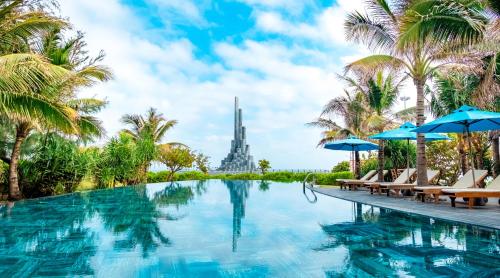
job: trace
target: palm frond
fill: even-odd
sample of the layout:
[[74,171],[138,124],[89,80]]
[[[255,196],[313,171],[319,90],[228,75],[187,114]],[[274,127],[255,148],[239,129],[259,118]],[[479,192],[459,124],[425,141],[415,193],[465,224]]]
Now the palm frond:
[[339,130],[343,128],[340,126],[335,122],[330,119],[323,118],[319,118],[312,122],[306,123],[306,126],[324,128],[324,129],[333,130]]
[[359,71],[364,72],[362,71],[375,72],[380,71],[386,69],[394,70],[395,71],[403,69],[405,67],[409,68],[406,63],[402,60],[396,57],[389,55],[380,54],[376,54],[362,58],[349,64],[345,68],[345,72],[355,71]]
[[476,43],[482,39],[488,21],[481,11],[481,7],[478,1],[468,0],[459,1],[445,0],[428,0],[424,1],[414,1],[407,9],[400,21],[400,35],[397,41],[397,48],[402,51],[407,48],[425,44],[448,44],[454,42],[469,45]]
[[372,49],[388,49],[392,48],[395,42],[395,38],[393,36],[383,23],[384,22],[377,22],[369,17],[368,15],[364,15],[358,12],[354,12],[347,15],[344,25],[346,38],[347,40],[365,44]]

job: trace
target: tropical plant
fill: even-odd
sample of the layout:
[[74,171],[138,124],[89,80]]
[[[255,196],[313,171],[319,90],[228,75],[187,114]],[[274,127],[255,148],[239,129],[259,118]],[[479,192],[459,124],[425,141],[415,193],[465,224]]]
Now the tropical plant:
[[189,148],[181,146],[162,145],[159,150],[159,156],[158,160],[166,166],[171,171],[167,177],[168,181],[172,181],[175,173],[183,169],[183,168],[187,168],[191,167],[195,161],[195,155]]
[[333,167],[332,172],[337,172],[350,171],[350,165],[349,161],[342,161]]
[[[347,65],[345,71],[362,71],[386,68],[396,71],[403,71],[412,78],[417,92],[416,117],[417,126],[423,125],[425,119],[424,112],[424,86],[435,71],[451,63],[462,63],[466,57],[451,49],[463,48],[480,42],[484,36],[488,19],[483,12],[485,6],[478,0],[431,0],[399,1],[371,0],[367,2],[368,14],[357,11],[349,14],[345,22],[345,32],[348,40],[365,44],[379,53],[358,60]],[[427,185],[425,146],[425,139],[423,134],[419,134],[417,141],[417,154],[418,184]]]
[[270,162],[268,160],[262,159],[258,161],[258,165],[260,170],[262,174],[266,174],[271,167]]
[[437,167],[438,164],[440,166],[434,170],[440,170],[440,179],[444,181],[449,185],[454,184],[460,175],[461,169],[461,164],[460,155],[457,149],[459,146],[459,139],[458,141],[455,134],[451,134],[453,140],[449,140],[437,141],[427,143],[428,153],[428,159],[430,167]]
[[[135,141],[148,140],[152,141],[157,146],[164,138],[167,132],[177,124],[177,120],[168,120],[154,108],[150,108],[145,115],[131,114],[127,114],[122,117],[122,122],[130,127],[122,131],[131,136]],[[144,164],[141,169],[141,175],[145,178],[152,161],[156,159],[156,156],[152,156],[145,160]],[[177,146],[184,146],[183,144],[173,142],[169,143],[163,143],[163,149],[170,147]]]
[[195,158],[195,162],[198,169],[205,174],[208,174],[209,168],[209,157],[201,153],[197,153]]
[[76,143],[63,138],[57,134],[51,133],[40,138],[32,156],[20,164],[21,177],[20,182],[23,195],[29,198],[53,195],[57,193],[71,193],[82,180],[86,176],[95,168],[95,164],[94,157],[91,150],[80,149]]
[[[391,109],[396,102],[402,85],[405,78],[399,78],[396,74],[391,73],[384,75],[383,71],[378,71],[372,76],[370,76],[367,82],[365,92],[369,108],[375,113],[369,113],[366,119],[368,125],[370,129],[378,133],[383,132],[386,126],[391,124]],[[383,172],[385,164],[384,159],[384,144],[385,144],[384,140],[379,140],[378,159],[378,180],[383,182],[384,178]]]
[[[356,92],[352,94],[345,90],[345,96],[339,96],[329,101],[325,106],[319,118],[312,122],[306,124],[309,126],[326,129],[322,134],[323,138],[319,141],[318,146],[322,146],[329,142],[339,139],[344,139],[351,135],[362,137],[364,136],[365,129],[363,127],[363,118],[365,115],[366,111],[364,103],[364,96],[362,92]],[[355,177],[360,178],[360,159],[359,152],[355,150],[354,154],[355,168]],[[331,115],[337,115],[342,117],[345,127],[340,126],[329,118],[325,117]]]
[[77,99],[76,90],[81,87],[93,85],[97,81],[106,81],[112,76],[107,68],[95,64],[102,60],[102,55],[94,59],[90,58],[84,50],[85,43],[82,36],[63,42],[59,29],[49,29],[43,36],[40,42],[31,44],[32,51],[48,59],[52,65],[65,69],[67,74],[44,86],[38,87],[34,93],[46,100],[60,111],[66,118],[58,121],[50,120],[54,117],[52,111],[41,110],[33,117],[13,111],[5,115],[15,128],[15,137],[10,158],[9,181],[9,199],[20,199],[20,192],[18,182],[18,166],[22,144],[33,130],[58,131],[67,134],[77,135],[83,138],[90,138],[94,136],[100,136],[103,132],[100,122],[90,114],[97,112],[104,106],[105,102],[94,99]]
[[118,137],[111,138],[111,139],[98,154],[97,165],[100,165],[94,171],[95,180],[100,188],[113,187],[118,183],[124,185],[136,184],[142,182],[142,179],[140,175],[141,167],[144,163],[146,154],[157,151],[152,142],[144,141],[135,142],[131,136],[125,133],[120,133]]

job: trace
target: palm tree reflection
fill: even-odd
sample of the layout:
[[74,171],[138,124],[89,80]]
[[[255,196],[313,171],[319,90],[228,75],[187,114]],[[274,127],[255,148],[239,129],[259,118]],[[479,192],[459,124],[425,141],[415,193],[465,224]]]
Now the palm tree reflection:
[[346,248],[348,252],[344,268],[340,271],[327,271],[328,276],[346,275],[351,276],[377,275],[396,276],[400,275],[421,276],[448,276],[468,274],[479,274],[489,276],[500,275],[500,269],[491,269],[491,265],[500,265],[500,240],[497,235],[498,231],[493,231],[454,224],[447,222],[380,208],[377,212],[372,208],[363,213],[361,204],[356,204],[354,210],[354,221],[320,226],[328,237],[328,241],[313,250],[324,251],[341,247]]
[[93,212],[90,208],[89,200],[80,194],[58,196],[58,202],[51,204],[51,213],[47,212],[46,207],[48,203],[44,198],[37,202],[27,202],[19,206],[12,204],[0,208],[0,219],[2,223],[0,227],[0,276],[4,277],[27,276],[94,276],[94,271],[90,264],[90,258],[94,256],[97,250],[95,233],[84,223],[93,216]]

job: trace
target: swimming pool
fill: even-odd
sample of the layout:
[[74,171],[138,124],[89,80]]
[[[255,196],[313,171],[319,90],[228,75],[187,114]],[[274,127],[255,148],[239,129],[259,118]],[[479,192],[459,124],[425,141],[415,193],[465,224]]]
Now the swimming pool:
[[500,232],[377,208],[319,195],[317,202],[311,203],[303,196],[301,185],[255,181],[228,181],[210,180],[146,185],[88,192],[19,202],[12,207],[4,206],[0,208],[0,277],[49,276],[152,277],[162,276],[173,277],[361,277],[373,275],[394,276],[468,276],[481,274],[483,278],[500,275]]

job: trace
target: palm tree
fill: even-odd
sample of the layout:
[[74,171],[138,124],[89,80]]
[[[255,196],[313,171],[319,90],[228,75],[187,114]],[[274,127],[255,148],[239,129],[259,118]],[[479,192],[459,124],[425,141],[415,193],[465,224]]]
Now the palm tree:
[[[488,20],[483,12],[483,4],[476,0],[465,0],[461,1],[453,0],[395,0],[390,2],[386,0],[369,0],[367,4],[369,15],[357,11],[348,15],[345,22],[346,36],[348,40],[364,43],[374,50],[382,52],[358,60],[348,65],[346,71],[386,68],[403,71],[412,78],[417,92],[416,117],[417,127],[425,122],[424,109],[424,86],[433,73],[444,66],[453,62],[464,62],[464,56],[450,50],[451,46],[457,48],[466,45],[472,45],[478,42],[483,38]],[[417,153],[418,185],[427,185],[425,147],[425,139],[423,134],[419,134],[417,140]]]
[[[384,131],[385,126],[390,123],[389,117],[390,110],[396,102],[398,97],[401,85],[406,78],[399,79],[398,81],[396,75],[389,74],[384,78],[383,72],[379,71],[375,76],[375,78],[371,78],[368,82],[368,88],[367,95],[369,107],[375,112],[370,114],[368,121],[372,122],[375,130],[379,133]],[[378,161],[378,181],[384,181],[384,176],[383,172],[385,164],[384,157],[384,140],[379,140]]]
[[[357,92],[352,94],[345,90],[345,96],[340,96],[333,99],[324,107],[320,117],[316,120],[307,124],[308,126],[319,127],[327,130],[323,133],[323,137],[318,144],[318,146],[322,146],[327,143],[338,139],[342,139],[352,135],[363,137],[365,133],[363,118],[366,111],[363,102],[363,93]],[[361,169],[359,152],[355,150],[354,154],[355,168],[355,174],[359,179]],[[342,127],[330,119],[324,116],[337,115],[342,117],[345,127]]]
[[[374,73],[356,71],[353,77],[345,75],[340,77],[351,89],[364,95],[364,100],[368,108],[365,114],[364,120],[367,133],[375,132],[378,133],[383,132],[385,127],[391,124],[392,120],[391,109],[397,100],[398,94],[406,77],[400,78],[397,74],[390,72],[386,74],[382,71],[378,71]],[[382,182],[384,177],[383,172],[385,163],[384,160],[384,141],[380,139],[378,154],[378,180]]]
[[[15,128],[15,138],[9,164],[9,199],[20,199],[20,195],[18,175],[18,167],[21,151],[21,147],[24,141],[34,129],[56,130],[68,134],[80,136],[84,138],[101,135],[103,130],[98,120],[90,115],[104,106],[104,102],[93,99],[78,99],[75,93],[76,89],[85,86],[89,86],[98,81],[106,81],[112,76],[105,67],[94,65],[102,59],[90,59],[82,49],[86,45],[82,42],[83,36],[63,43],[59,29],[52,29],[44,34],[41,42],[32,46],[33,50],[37,55],[44,56],[51,64],[65,70],[67,74],[43,86],[38,87],[33,94],[60,109],[62,114],[67,115],[67,121],[52,119],[52,115],[47,111],[39,109],[35,115],[30,117],[16,111],[12,111],[4,116],[12,122]],[[81,61],[89,61],[85,65]]]
[[[177,123],[177,120],[167,120],[162,113],[158,113],[155,108],[150,108],[145,115],[131,114],[127,114],[122,117],[122,122],[130,126],[130,128],[121,131],[132,137],[135,142],[148,140],[149,141],[157,146],[162,141],[168,131],[174,127]],[[146,158],[144,163],[141,167],[140,171],[144,177],[148,170],[151,163],[155,158],[154,155]],[[173,146],[184,146],[183,144],[175,142],[162,144],[162,148],[169,148]]]

